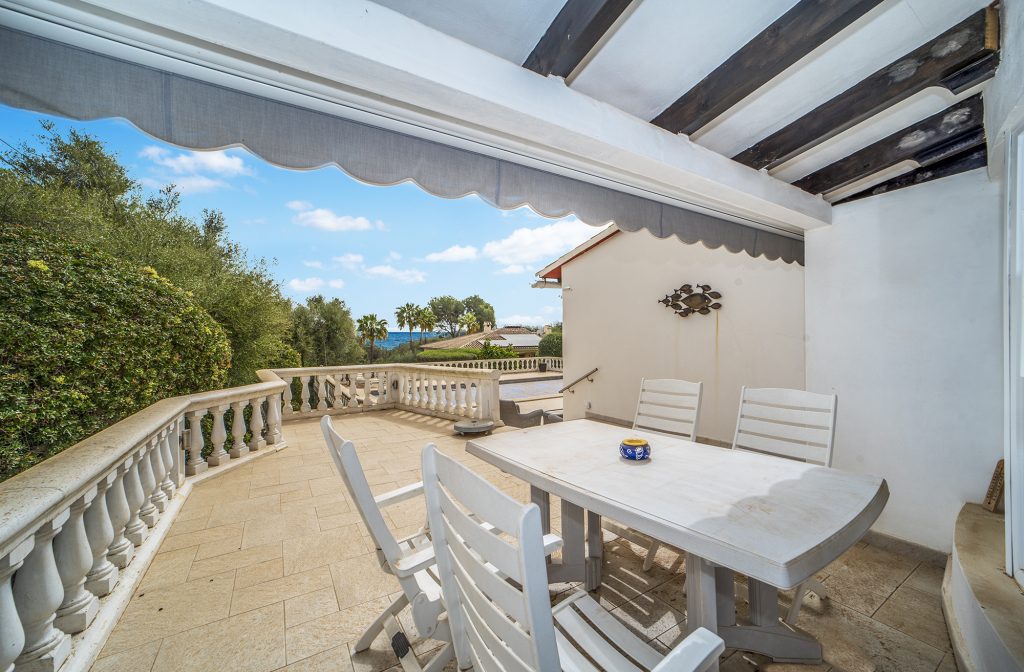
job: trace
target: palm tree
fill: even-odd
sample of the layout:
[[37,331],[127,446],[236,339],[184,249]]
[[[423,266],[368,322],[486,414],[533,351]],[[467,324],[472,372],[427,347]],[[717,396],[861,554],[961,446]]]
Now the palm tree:
[[376,341],[386,339],[388,334],[388,324],[386,320],[380,319],[374,314],[369,314],[359,318],[357,325],[357,332],[362,340],[369,343],[370,353],[370,363],[374,358],[374,345]]
[[414,327],[417,326],[420,308],[412,303],[406,303],[396,309],[395,315],[399,328],[403,328],[408,327],[409,333],[409,342],[411,346],[413,337],[412,334]]
[[471,313],[464,313],[459,319],[459,328],[465,328],[467,334],[473,333],[479,329],[479,324],[475,315]]
[[431,332],[436,328],[437,320],[432,310],[428,307],[424,307],[417,310],[417,323],[420,330],[420,344],[422,344],[424,338],[424,334]]

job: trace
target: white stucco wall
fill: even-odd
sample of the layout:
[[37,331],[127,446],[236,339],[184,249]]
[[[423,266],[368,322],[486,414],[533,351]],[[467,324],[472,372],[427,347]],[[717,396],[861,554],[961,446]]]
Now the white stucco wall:
[[[804,384],[804,269],[799,265],[730,253],[723,248],[711,250],[700,244],[688,245],[675,238],[658,239],[643,231],[634,233],[621,232],[563,267],[564,352],[567,368],[566,383],[596,366],[601,369],[592,383],[580,383],[575,394],[565,394],[566,419],[583,418],[589,401],[595,414],[632,420],[641,377],[681,378],[705,383],[699,435],[725,441],[732,440],[741,385],[802,388]],[[722,293],[723,309],[706,316],[679,317],[657,301],[685,283],[706,283]]]
[[834,467],[886,477],[891,496],[875,530],[944,551],[950,550],[955,518],[965,501],[980,501],[1002,450],[1002,408],[1001,199],[999,185],[989,182],[983,169],[835,207],[833,226],[806,234],[807,390],[838,393],[838,413]]

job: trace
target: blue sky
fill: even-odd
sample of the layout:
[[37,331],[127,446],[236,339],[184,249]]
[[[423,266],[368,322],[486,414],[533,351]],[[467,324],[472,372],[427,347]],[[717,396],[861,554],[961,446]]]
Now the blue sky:
[[[561,301],[556,290],[530,288],[534,272],[599,231],[571,217],[561,220],[546,219],[529,210],[501,211],[473,196],[452,200],[432,196],[411,183],[381,188],[360,183],[333,166],[305,172],[277,168],[240,148],[196,153],[153,139],[120,118],[81,123],[50,117],[61,131],[73,126],[101,139],[148,191],[175,182],[182,194],[182,211],[198,219],[203,208],[221,209],[226,217],[230,237],[255,257],[266,257],[285,294],[298,302],[314,292],[344,299],[357,317],[374,311],[395,329],[394,308],[408,301],[424,305],[430,297],[449,293],[459,298],[478,293],[494,305],[499,323],[543,324],[561,320]],[[14,145],[39,133],[40,115],[0,105],[0,139]]]

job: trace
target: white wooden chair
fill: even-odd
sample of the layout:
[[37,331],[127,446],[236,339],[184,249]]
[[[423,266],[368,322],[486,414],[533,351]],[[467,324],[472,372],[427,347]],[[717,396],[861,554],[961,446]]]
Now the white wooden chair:
[[[423,473],[429,518],[443,591],[446,598],[459,668],[484,672],[518,672],[568,670],[579,672],[624,670],[702,671],[714,664],[725,647],[721,639],[704,628],[695,631],[665,657],[640,639],[582,590],[550,608],[540,510],[535,504],[521,504],[429,444],[423,452]],[[503,533],[496,536],[484,522]]]
[[[375,497],[371,491],[352,442],[345,440],[334,430],[330,416],[323,416],[321,426],[331,456],[366,527],[375,543],[382,570],[395,576],[403,591],[369,627],[354,645],[355,652],[366,650],[381,631],[386,631],[392,647],[406,671],[440,672],[453,656],[450,628],[446,619],[440,584],[436,576],[434,553],[426,527],[408,538],[396,539],[384,519],[381,509],[423,495],[422,481]],[[414,624],[419,636],[447,642],[421,667],[396,617],[405,607],[410,605]]]
[[[751,388],[743,387],[735,433],[732,445],[733,449],[754,451],[802,461],[827,467],[831,466],[837,402],[837,396],[780,388]],[[825,587],[818,581],[812,578],[798,586],[790,609],[785,619],[791,626],[796,624],[804,597],[809,592],[813,592],[823,599],[827,599]]]
[[[702,395],[702,382],[695,382],[673,379],[652,379],[642,378],[633,428],[664,434],[693,441],[697,439],[697,431]],[[657,540],[650,540],[642,569],[647,572],[651,569],[656,554],[661,545]]]

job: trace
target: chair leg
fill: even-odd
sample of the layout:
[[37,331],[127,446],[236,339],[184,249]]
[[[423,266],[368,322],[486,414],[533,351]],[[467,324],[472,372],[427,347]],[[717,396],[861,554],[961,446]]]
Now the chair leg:
[[653,539],[649,547],[643,563],[643,571],[649,571],[653,565],[656,554],[661,545],[661,543]]
[[354,649],[355,652],[360,652],[369,648],[374,640],[381,631],[385,630],[385,625],[389,618],[393,618],[396,615],[410,603],[407,596],[403,593],[386,608],[384,612],[371,624],[355,644]]
[[405,634],[393,613],[387,613],[384,619],[383,628],[388,638],[393,651],[399,659],[403,672],[424,672],[415,655],[412,645]]
[[803,600],[807,593],[812,592],[818,596],[822,600],[828,599],[826,588],[821,582],[812,578],[804,582],[798,586],[794,596],[793,602],[785,619],[786,623],[792,626],[796,626]]

